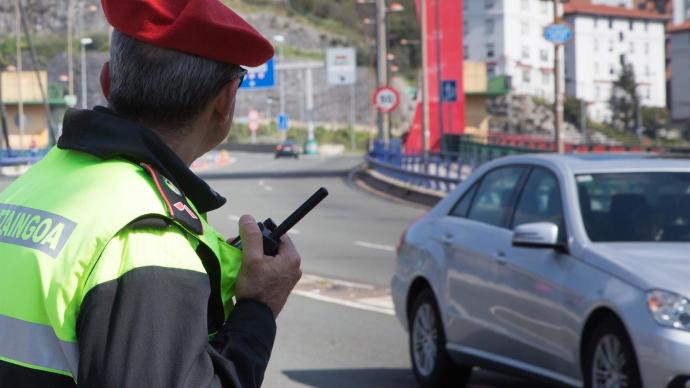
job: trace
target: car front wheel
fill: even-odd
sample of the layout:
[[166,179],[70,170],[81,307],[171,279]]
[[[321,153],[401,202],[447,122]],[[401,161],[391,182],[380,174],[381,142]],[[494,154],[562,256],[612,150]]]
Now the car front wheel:
[[622,324],[614,319],[607,319],[596,327],[590,336],[584,348],[583,369],[583,376],[585,380],[585,388],[642,388],[640,375],[633,346]]
[[411,357],[415,376],[420,385],[425,388],[446,387],[463,387],[468,382],[472,367],[455,365],[446,351],[446,341],[442,322],[432,290],[426,289],[417,296],[412,306],[410,318],[410,333],[409,337]]

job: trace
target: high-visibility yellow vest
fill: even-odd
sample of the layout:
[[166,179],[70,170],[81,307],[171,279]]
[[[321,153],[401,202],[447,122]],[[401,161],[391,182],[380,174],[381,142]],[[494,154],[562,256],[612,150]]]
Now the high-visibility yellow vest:
[[[89,276],[108,242],[121,231],[137,220],[157,218],[167,222],[186,238],[195,250],[202,244],[215,255],[216,263],[203,263],[199,260],[184,263],[166,262],[167,266],[209,273],[212,295],[217,295],[220,319],[224,321],[231,311],[235,280],[241,264],[242,253],[228,244],[220,233],[213,229],[171,182],[147,165],[138,165],[122,159],[103,160],[85,153],[54,148],[45,158],[0,194],[0,360],[24,367],[68,376],[77,381],[79,355],[77,343],[76,324],[82,301],[89,290],[106,281],[117,279],[137,266],[124,264],[111,268],[99,268],[97,280]],[[186,213],[193,222],[185,222],[175,215]],[[151,241],[151,244],[165,244],[165,241]],[[209,265],[216,270],[208,271]]]

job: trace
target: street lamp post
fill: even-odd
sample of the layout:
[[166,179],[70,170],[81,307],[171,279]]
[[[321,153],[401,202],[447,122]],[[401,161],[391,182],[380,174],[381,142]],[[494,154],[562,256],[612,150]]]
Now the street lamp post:
[[86,60],[85,47],[93,43],[93,39],[87,37],[80,39],[81,47],[81,79],[82,99],[82,109],[88,109],[87,92],[87,67]]
[[[376,7],[377,33],[377,72],[378,86],[380,87],[387,86],[388,72],[387,33],[386,22],[387,24],[386,4],[385,0],[376,0]],[[389,115],[379,112],[379,117],[378,121],[379,129],[379,136],[383,141],[386,146],[389,144],[389,138],[388,127]]]

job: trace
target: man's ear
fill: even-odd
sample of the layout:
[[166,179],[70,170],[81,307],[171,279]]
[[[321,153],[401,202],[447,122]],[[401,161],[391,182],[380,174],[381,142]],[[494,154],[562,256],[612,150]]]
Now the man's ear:
[[109,65],[109,62],[105,62],[101,69],[100,78],[100,82],[103,94],[106,100],[110,100],[111,80]]
[[236,96],[237,94],[237,88],[236,84],[240,80],[235,80],[230,82],[224,86],[216,97],[213,102],[213,119],[219,123],[225,123],[232,119],[231,115],[233,114]]

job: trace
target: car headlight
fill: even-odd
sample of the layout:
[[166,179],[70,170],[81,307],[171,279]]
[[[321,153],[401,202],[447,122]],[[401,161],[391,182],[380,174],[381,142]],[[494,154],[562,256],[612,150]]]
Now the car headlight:
[[681,296],[670,292],[658,290],[648,291],[647,298],[648,308],[654,318],[660,325],[671,328],[675,328],[690,331],[690,300]]

